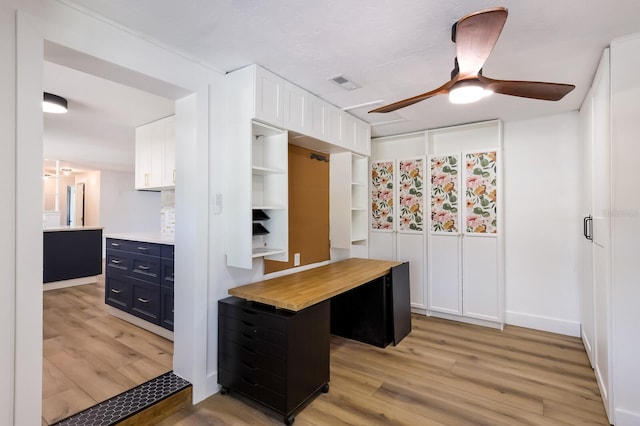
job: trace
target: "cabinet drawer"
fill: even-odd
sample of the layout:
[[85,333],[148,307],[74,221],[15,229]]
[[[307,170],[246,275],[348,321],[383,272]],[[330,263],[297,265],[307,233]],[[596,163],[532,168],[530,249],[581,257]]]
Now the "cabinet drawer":
[[256,365],[246,361],[238,359],[227,354],[223,354],[219,362],[219,367],[245,379],[251,383],[263,387],[279,394],[286,394],[286,382],[284,376],[274,374],[261,368]]
[[131,286],[131,293],[132,297],[131,302],[131,313],[152,323],[159,324],[160,310],[160,286],[148,283],[134,278],[130,278]]
[[108,238],[106,240],[106,249],[108,250],[110,249],[129,252],[131,249],[132,244],[135,244],[135,242],[124,240]]
[[161,287],[160,290],[161,297],[160,316],[160,325],[165,328],[169,330],[173,331],[174,321],[174,293],[173,288]]
[[284,340],[280,343],[276,343],[267,341],[257,338],[255,334],[249,329],[239,326],[237,321],[225,321],[224,317],[220,317],[221,325],[219,329],[221,338],[235,343],[253,352],[266,355],[280,359],[284,359],[286,354],[286,344]]
[[105,261],[107,272],[113,271],[126,272],[130,270],[130,258],[128,253],[122,252],[115,250],[107,249],[106,254],[106,259]]
[[162,258],[160,263],[161,265],[161,285],[172,288],[174,287],[174,261],[166,258]]
[[170,259],[174,259],[174,255],[175,247],[174,245],[162,245],[161,248],[161,257],[164,258]]
[[135,241],[131,241],[129,247],[132,252],[144,255],[155,256],[160,257],[161,253],[161,244],[142,242]]
[[283,359],[279,359],[257,352],[251,348],[219,336],[219,354],[220,360],[229,358],[237,360],[250,366],[258,366],[262,369],[275,375],[283,377],[285,376],[285,362]]
[[120,274],[107,274],[105,282],[105,303],[123,310],[128,310],[131,304],[131,287],[128,278]]
[[230,318],[222,315],[220,321],[226,328],[235,333],[244,335],[251,340],[256,339],[282,346],[286,344],[286,337],[284,333],[279,331],[276,331],[271,328],[264,327],[261,323],[249,322],[245,320],[238,320],[234,318]]
[[156,284],[160,284],[160,257],[149,256],[140,254],[131,254],[131,275],[139,279],[151,282]]
[[219,367],[218,380],[220,384],[243,394],[282,413],[287,413],[285,396],[277,393],[259,384],[252,381],[251,378],[244,377]]
[[[277,316],[275,312],[265,312],[270,308],[256,308],[248,302],[241,301],[237,304],[233,304],[239,299],[228,298],[219,302],[219,314],[231,318],[245,322],[250,327],[259,325],[265,328],[275,331],[284,333],[285,329],[285,319]],[[232,302],[226,302],[230,300]]]

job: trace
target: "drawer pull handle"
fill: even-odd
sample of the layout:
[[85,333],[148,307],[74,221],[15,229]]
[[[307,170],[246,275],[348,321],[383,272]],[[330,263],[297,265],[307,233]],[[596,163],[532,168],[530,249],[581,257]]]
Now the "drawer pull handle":
[[255,353],[255,351],[250,348],[247,347],[243,345],[241,345],[242,348],[247,351],[253,353]]
[[140,246],[139,245],[138,250],[143,251],[148,251],[149,249],[148,247],[144,247]]
[[146,303],[145,304],[149,302],[149,300],[147,299],[141,298],[137,298],[138,301],[142,303]]
[[145,271],[150,269],[150,267],[145,265],[141,265],[139,266],[138,267],[138,268]]
[[113,259],[112,258],[111,263],[116,264],[120,264],[121,262],[121,261],[117,259]]
[[243,377],[241,377],[242,382],[243,381],[249,385],[253,387],[257,386],[258,385],[254,382],[250,380]]
[[121,290],[115,289],[111,289],[111,293],[112,292],[116,294],[120,294],[121,292]]
[[114,247],[118,247],[121,245],[118,243],[113,242],[110,244]]

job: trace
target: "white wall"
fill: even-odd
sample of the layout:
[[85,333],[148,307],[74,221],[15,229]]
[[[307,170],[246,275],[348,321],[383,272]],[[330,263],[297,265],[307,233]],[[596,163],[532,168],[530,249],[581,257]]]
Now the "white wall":
[[579,174],[580,162],[578,112],[572,112],[504,124],[505,238],[505,251],[506,321],[511,324],[577,336],[580,330],[579,242],[581,237],[580,196]]
[[134,174],[130,173],[110,171],[101,171],[100,202],[100,225],[104,227],[104,234],[123,233],[150,234],[160,234],[160,206],[161,192],[139,191],[134,189]]
[[102,222],[101,213],[101,171],[92,171],[76,175],[75,180],[75,184],[84,183],[84,226],[100,226]]

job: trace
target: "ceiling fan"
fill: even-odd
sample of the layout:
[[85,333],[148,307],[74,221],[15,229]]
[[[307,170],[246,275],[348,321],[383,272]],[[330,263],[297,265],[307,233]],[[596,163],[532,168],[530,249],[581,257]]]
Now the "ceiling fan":
[[454,68],[451,73],[451,80],[436,89],[429,92],[375,109],[369,112],[385,113],[400,109],[437,95],[448,94],[451,102],[456,103],[469,103],[474,102],[491,93],[496,93],[527,98],[554,101],[558,101],[574,89],[575,85],[543,82],[503,80],[492,79],[482,75],[482,69],[497,41],[505,24],[508,12],[503,6],[475,12],[464,16],[452,26],[452,40],[456,45],[456,56]]

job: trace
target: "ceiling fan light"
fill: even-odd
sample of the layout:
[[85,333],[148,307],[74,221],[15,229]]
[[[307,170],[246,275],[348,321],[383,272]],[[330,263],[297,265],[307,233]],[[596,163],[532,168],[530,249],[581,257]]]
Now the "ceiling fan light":
[[470,83],[457,83],[449,92],[449,102],[456,104],[466,104],[476,102],[483,98],[485,95],[485,89],[481,86],[476,84]]
[[483,99],[484,98],[491,96],[494,92],[493,90],[488,89],[484,89],[483,95]]
[[50,93],[44,92],[43,102],[42,104],[43,112],[52,113],[65,113],[68,111],[68,107],[67,100],[64,98]]

